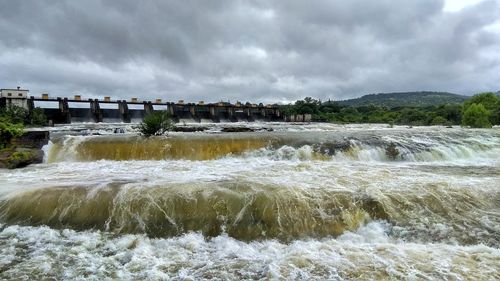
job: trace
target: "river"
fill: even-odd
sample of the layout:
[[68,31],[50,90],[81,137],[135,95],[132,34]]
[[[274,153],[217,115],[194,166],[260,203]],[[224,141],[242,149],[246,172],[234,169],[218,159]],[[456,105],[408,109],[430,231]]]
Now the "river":
[[[207,131],[190,133],[173,132],[164,137],[140,138],[130,124],[77,124],[52,128],[50,143],[45,148],[45,163],[14,170],[0,170],[0,279],[34,280],[53,279],[105,280],[109,279],[132,280],[243,280],[395,280],[500,280],[500,129],[474,129],[435,127],[389,127],[385,125],[361,125],[248,123],[256,132],[222,133],[221,128],[232,124],[212,124]],[[399,154],[395,160],[388,159],[385,148],[392,143],[396,144]]]

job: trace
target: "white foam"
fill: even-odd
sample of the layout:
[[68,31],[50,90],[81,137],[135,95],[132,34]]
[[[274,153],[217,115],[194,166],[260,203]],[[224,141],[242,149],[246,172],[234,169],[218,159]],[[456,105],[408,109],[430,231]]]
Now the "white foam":
[[117,278],[126,280],[147,279],[188,279],[192,280],[217,279],[344,279],[370,280],[382,278],[397,279],[427,278],[432,279],[495,279],[500,253],[500,249],[484,246],[458,246],[439,244],[420,244],[389,241],[384,234],[384,225],[374,222],[355,233],[343,236],[339,239],[298,240],[286,245],[272,240],[266,241],[242,242],[223,235],[208,240],[199,233],[189,233],[179,237],[164,239],[153,239],[138,235],[126,235],[114,238],[104,233],[87,231],[77,232],[70,230],[57,231],[44,227],[30,227],[10,226],[0,232],[0,243],[3,255],[0,256],[0,263],[6,270],[0,272],[0,278],[15,279],[24,276],[33,279],[43,278],[74,279],[84,276],[93,279]]
[[[68,156],[77,144],[90,138],[81,136],[66,137],[66,150],[57,163],[45,163],[16,170],[1,170],[0,175],[0,202],[35,189],[79,186],[90,189],[89,198],[99,189],[116,185],[123,189],[170,188],[196,186],[210,190],[245,185],[257,191],[269,189],[290,190],[313,200],[332,191],[341,191],[376,199],[391,213],[394,225],[381,221],[371,222],[352,232],[347,232],[336,238],[294,240],[287,244],[272,240],[243,242],[224,235],[208,239],[199,233],[186,233],[179,237],[154,239],[138,234],[116,236],[98,231],[55,230],[44,226],[24,226],[0,224],[0,279],[39,279],[53,277],[57,279],[122,279],[127,280],[148,279],[354,279],[359,280],[382,279],[497,279],[500,249],[480,244],[495,245],[500,227],[497,201],[499,189],[499,138],[497,129],[483,130],[445,129],[441,127],[425,128],[387,128],[383,126],[312,124],[291,125],[271,124],[276,131],[282,130],[289,135],[291,131],[306,132],[306,136],[323,136],[327,133],[340,134],[348,131],[355,136],[363,136],[367,130],[375,130],[385,143],[395,141],[406,158],[402,161],[387,161],[383,148],[360,141],[354,141],[356,153],[338,153],[327,159],[317,160],[313,145],[294,146],[286,145],[273,150],[268,148],[208,161],[114,161],[76,162]],[[51,143],[43,149],[49,152],[55,145]],[[405,206],[397,210],[390,210],[391,206]]]

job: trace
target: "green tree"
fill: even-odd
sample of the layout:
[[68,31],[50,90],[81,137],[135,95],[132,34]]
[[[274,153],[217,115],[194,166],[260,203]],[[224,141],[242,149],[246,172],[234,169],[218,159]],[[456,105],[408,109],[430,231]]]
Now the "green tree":
[[154,135],[161,135],[173,128],[173,123],[169,114],[165,111],[154,111],[146,115],[143,120],[138,127],[141,134],[147,137]]
[[463,114],[462,121],[463,126],[469,126],[473,128],[490,128],[491,124],[489,120],[490,112],[485,108],[483,104],[471,103],[473,104],[468,105],[466,109]]
[[500,99],[494,94],[490,92],[482,93],[473,96],[468,100],[464,102],[463,111],[464,115],[467,109],[473,104],[482,104],[489,113],[489,122],[494,125],[500,125]]
[[428,114],[421,109],[419,108],[405,108],[401,110],[401,114],[399,120],[396,121],[399,123],[409,125],[426,125],[428,124],[427,117],[428,119]]
[[0,116],[4,117],[8,122],[16,124],[18,123],[22,123],[22,124],[26,123],[26,120],[28,120],[28,114],[29,116],[28,110],[25,109],[21,107],[15,106],[5,106],[0,112]]
[[47,118],[44,112],[44,110],[38,107],[33,109],[31,112],[24,108],[16,106],[6,106],[0,110],[0,116],[9,122],[14,124],[21,123],[25,125],[44,126],[47,124]]
[[400,112],[394,111],[388,111],[383,113],[381,119],[382,117],[382,122],[383,122],[387,123],[392,124],[396,123],[396,119],[397,121],[400,117]]
[[44,110],[38,107],[36,108],[34,108],[32,112],[29,114],[28,119],[30,125],[39,126],[43,126],[47,125],[47,117],[44,112]]
[[294,105],[290,104],[286,105],[284,105],[280,106],[280,110],[283,115],[288,116],[296,114],[296,110]]
[[457,124],[457,125],[461,123],[462,113],[462,105],[454,104],[447,104],[443,106],[444,112],[444,113],[443,117],[453,124]]
[[433,118],[431,122],[431,125],[443,125],[447,124],[448,121],[443,117],[441,116],[437,116]]
[[23,133],[23,125],[21,124],[14,124],[5,118],[0,117],[0,149],[2,149],[8,147],[12,138],[18,137],[22,135]]
[[328,101],[321,104],[319,110],[324,113],[339,113],[342,108],[337,102],[332,101]]
[[361,115],[356,108],[348,107],[341,109],[340,114],[340,119],[345,122],[350,123],[357,123],[361,121],[362,120],[362,116]]
[[299,100],[295,102],[295,113],[298,114],[315,114],[319,113],[319,108],[321,104],[321,102],[317,100],[310,97],[307,97],[303,100]]

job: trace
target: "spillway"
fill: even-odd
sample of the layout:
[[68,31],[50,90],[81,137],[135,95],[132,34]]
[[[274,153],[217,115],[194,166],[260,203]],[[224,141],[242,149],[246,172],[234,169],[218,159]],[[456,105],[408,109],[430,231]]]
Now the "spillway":
[[[69,134],[62,128],[54,131],[50,142],[45,148],[45,163],[19,170],[0,170],[0,278],[9,279],[72,279],[80,277],[122,279],[311,279],[324,280],[422,279],[489,280],[498,279],[500,232],[500,132],[498,128],[486,130],[434,127],[411,128],[377,125],[283,124],[270,124],[272,130],[238,133],[223,133],[216,127],[206,132],[176,133],[145,139],[139,136],[131,129],[124,134],[112,134],[109,129],[92,127],[84,134]],[[395,157],[388,156],[387,149],[393,143],[399,154]]]

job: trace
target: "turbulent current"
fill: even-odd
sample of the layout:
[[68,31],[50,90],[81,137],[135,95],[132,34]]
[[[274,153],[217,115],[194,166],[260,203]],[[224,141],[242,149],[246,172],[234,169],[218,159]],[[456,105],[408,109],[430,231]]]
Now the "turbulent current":
[[[167,136],[144,139],[124,124],[76,125],[55,128],[51,133],[51,142],[45,147],[45,163],[16,170],[0,170],[0,279],[39,280],[44,279],[119,280],[201,280],[205,279],[228,280],[395,280],[499,280],[500,267],[500,130],[496,128],[484,130],[439,127],[389,128],[383,125],[356,125],[344,126],[324,124],[297,125],[274,123],[270,124],[247,124],[256,132],[222,133],[221,128],[232,124],[212,125],[208,131],[191,133],[171,133]],[[387,155],[387,149],[395,144],[397,155]],[[118,125],[123,127],[124,134],[114,134]]]

